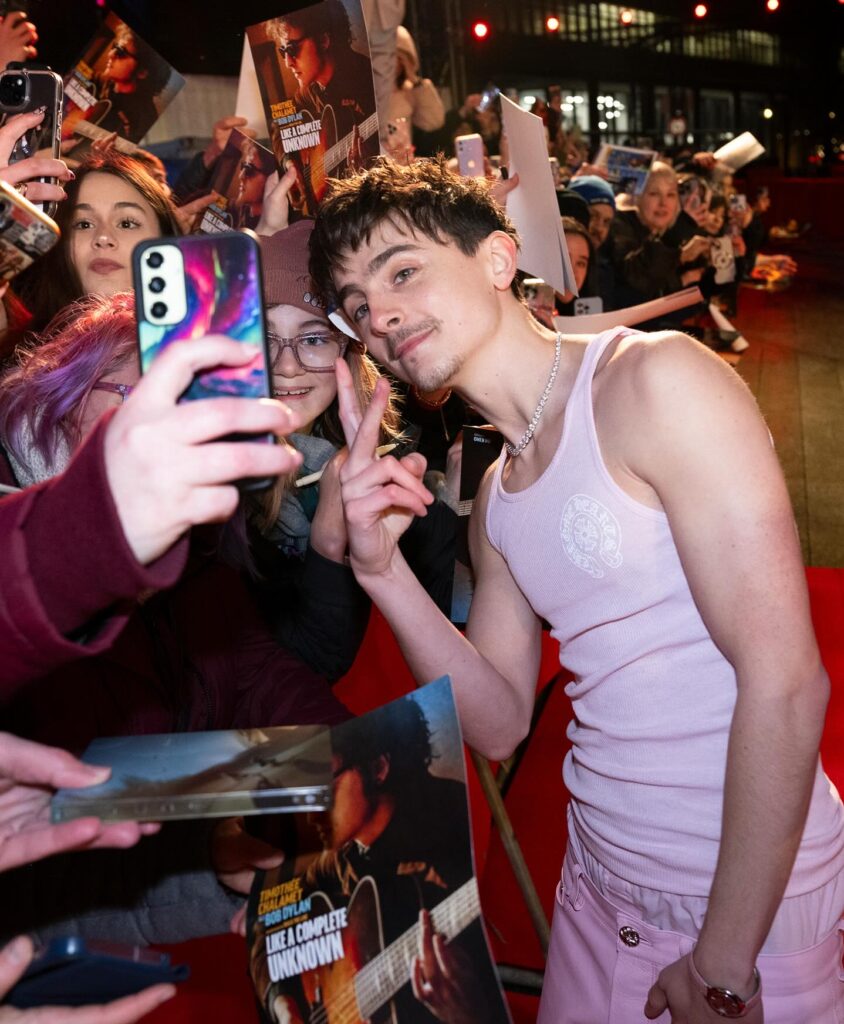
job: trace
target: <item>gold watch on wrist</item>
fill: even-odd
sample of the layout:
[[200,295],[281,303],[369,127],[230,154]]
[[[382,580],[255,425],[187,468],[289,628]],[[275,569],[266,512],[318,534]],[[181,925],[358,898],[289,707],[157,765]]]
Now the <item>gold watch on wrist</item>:
[[690,953],[688,959],[689,970],[694,983],[711,1009],[720,1016],[729,1019],[738,1019],[743,1017],[761,1001],[761,981],[758,969],[754,967],[753,975],[755,983],[754,991],[746,1000],[730,989],[711,985],[700,975],[694,963],[693,953]]

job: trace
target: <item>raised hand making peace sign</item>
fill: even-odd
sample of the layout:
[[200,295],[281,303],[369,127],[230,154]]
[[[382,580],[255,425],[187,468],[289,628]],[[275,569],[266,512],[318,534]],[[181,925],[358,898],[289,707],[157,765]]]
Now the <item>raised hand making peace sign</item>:
[[427,460],[416,452],[399,459],[389,455],[379,459],[376,450],[390,389],[384,377],[378,380],[371,402],[365,412],[361,408],[349,369],[343,360],[338,359],[336,369],[340,417],[348,447],[348,456],[340,472],[341,491],[349,539],[350,562],[357,576],[385,574],[390,568],[398,541],[416,515],[424,516],[434,499],[422,482]]

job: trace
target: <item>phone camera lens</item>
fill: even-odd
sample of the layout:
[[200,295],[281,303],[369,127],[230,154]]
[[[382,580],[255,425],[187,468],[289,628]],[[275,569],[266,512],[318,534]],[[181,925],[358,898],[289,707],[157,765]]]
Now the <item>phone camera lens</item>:
[[149,287],[150,291],[157,294],[163,291],[165,287],[165,282],[163,278],[155,276],[149,281]]
[[26,99],[27,93],[27,79],[23,76],[19,74],[4,74],[0,79],[0,104],[10,107],[17,107],[23,105]]
[[150,312],[152,316],[156,318],[162,318],[166,315],[168,308],[166,304],[162,302],[157,302],[152,305]]
[[164,259],[161,253],[157,251],[153,251],[147,258],[146,262],[149,267],[156,269],[160,267],[164,261]]

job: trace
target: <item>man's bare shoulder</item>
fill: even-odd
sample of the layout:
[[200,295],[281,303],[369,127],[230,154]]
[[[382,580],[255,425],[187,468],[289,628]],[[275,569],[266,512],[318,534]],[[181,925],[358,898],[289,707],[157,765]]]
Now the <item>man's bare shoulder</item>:
[[631,335],[622,339],[600,368],[596,380],[602,394],[624,401],[624,408],[646,415],[660,408],[674,408],[684,402],[736,398],[747,401],[749,393],[735,371],[708,348],[681,332],[664,331]]

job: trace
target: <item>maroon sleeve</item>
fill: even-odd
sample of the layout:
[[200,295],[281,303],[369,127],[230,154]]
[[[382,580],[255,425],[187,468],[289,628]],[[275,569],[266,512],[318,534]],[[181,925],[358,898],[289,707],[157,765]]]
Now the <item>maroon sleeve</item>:
[[184,567],[189,546],[185,537],[152,565],[140,566],[126,541],[107,481],[103,450],[105,429],[109,417],[104,417],[80,448],[65,473],[21,493],[0,498],[0,658],[5,698],[10,693],[7,685],[37,678],[59,665],[107,649],[124,626],[136,598],[145,590],[167,588],[177,581]]

